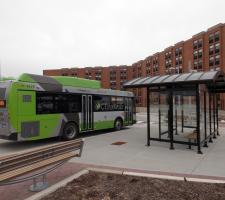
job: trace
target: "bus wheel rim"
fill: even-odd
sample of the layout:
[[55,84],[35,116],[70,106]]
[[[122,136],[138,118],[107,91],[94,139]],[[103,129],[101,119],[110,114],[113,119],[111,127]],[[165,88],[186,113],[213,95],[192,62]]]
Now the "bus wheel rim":
[[118,119],[116,122],[116,128],[119,129],[121,128],[121,123]]
[[68,138],[72,138],[76,135],[76,131],[75,127],[71,126],[69,126],[66,130],[66,134]]

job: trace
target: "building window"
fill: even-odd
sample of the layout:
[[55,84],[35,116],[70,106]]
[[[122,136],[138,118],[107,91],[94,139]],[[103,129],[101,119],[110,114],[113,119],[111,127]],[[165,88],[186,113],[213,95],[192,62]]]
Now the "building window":
[[220,52],[220,43],[216,43],[215,46],[215,52],[216,54]]
[[198,55],[198,51],[196,51],[198,50],[194,51],[194,59],[197,59]]
[[87,79],[91,79],[92,77],[91,72],[86,71],[85,74],[85,78]]
[[101,77],[96,76],[95,79],[96,80],[101,81]]
[[116,82],[114,81],[112,82],[111,80],[110,85],[111,90],[112,89],[116,89]]
[[198,67],[198,63],[196,59],[194,62],[194,68],[196,71]]
[[116,80],[116,71],[110,71],[110,80]]
[[215,35],[211,34],[209,36],[209,42],[210,44],[214,42],[214,36]]
[[219,65],[220,63],[220,55],[217,55],[215,58],[215,65]]
[[179,49],[176,49],[175,52],[175,56],[178,56],[179,54]]
[[[171,74],[172,72],[172,51],[171,50],[167,52],[166,51],[165,58],[165,64],[166,72],[167,74]],[[179,55],[179,52],[178,53]]]
[[214,45],[210,45],[209,51],[209,55],[212,55],[214,52]]
[[203,64],[202,66],[202,60],[199,60],[198,65],[198,69],[202,69]]
[[202,50],[201,48],[198,52],[198,58],[202,58]]
[[214,65],[214,57],[212,55],[209,60],[209,65],[210,67]]
[[198,41],[196,39],[193,43],[193,48],[196,50],[198,47]]
[[215,34],[215,42],[218,42],[220,39],[220,34],[218,30]]
[[99,70],[95,72],[95,80],[101,81],[101,78],[102,74],[101,70]]
[[202,48],[203,44],[203,40],[201,39],[199,40],[198,41],[198,48]]
[[71,76],[77,77],[77,73],[72,73]]
[[179,55],[182,55],[182,47],[180,47],[179,50]]

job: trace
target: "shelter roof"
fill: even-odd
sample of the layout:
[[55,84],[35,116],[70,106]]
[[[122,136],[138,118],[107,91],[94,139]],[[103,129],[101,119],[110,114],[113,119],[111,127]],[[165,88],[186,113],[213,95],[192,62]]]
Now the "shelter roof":
[[178,74],[168,75],[161,75],[150,77],[141,77],[133,79],[127,82],[122,86],[125,88],[129,88],[146,87],[165,86],[173,85],[174,86],[178,86],[182,84],[203,84],[214,83],[220,81],[224,82],[225,78],[225,75],[223,71],[208,71],[206,72],[195,72]]

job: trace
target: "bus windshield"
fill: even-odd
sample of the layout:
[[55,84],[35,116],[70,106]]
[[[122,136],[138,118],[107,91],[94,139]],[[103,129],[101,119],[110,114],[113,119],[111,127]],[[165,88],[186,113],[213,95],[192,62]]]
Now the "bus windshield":
[[0,82],[0,100],[5,100],[6,98],[6,90],[8,86],[8,83],[2,82]]

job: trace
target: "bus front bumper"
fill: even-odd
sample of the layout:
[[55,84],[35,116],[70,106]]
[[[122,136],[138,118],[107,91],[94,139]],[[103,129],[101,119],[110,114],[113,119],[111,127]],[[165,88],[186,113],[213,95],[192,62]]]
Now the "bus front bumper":
[[0,139],[11,140],[17,141],[18,137],[18,134],[16,133],[12,133],[9,135],[0,135]]

